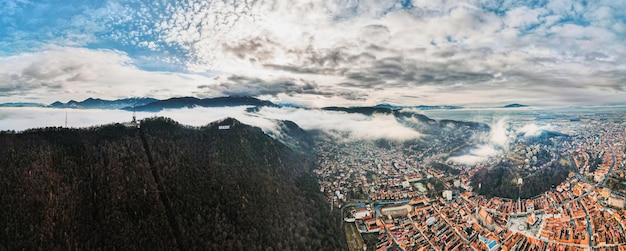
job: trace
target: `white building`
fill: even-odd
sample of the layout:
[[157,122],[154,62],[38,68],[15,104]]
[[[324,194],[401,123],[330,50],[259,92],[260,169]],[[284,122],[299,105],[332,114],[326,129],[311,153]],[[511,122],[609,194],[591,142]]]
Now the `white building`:
[[452,200],[452,191],[450,190],[444,190],[442,193],[443,198],[449,201]]

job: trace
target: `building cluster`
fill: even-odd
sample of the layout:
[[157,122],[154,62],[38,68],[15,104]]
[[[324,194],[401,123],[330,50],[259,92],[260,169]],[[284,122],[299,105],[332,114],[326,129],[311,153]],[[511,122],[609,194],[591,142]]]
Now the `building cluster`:
[[[536,144],[523,147],[518,145],[512,149],[514,156],[524,158],[520,168],[542,168],[537,159],[540,154],[551,162],[566,158],[570,159],[578,171],[570,173],[567,179],[550,190],[529,199],[487,198],[473,192],[470,179],[476,171],[498,163],[498,159],[491,159],[474,166],[447,166],[461,171],[459,176],[453,176],[439,167],[433,167],[432,163],[445,163],[444,154],[426,155],[407,151],[402,144],[391,144],[386,147],[375,147],[373,142],[357,141],[338,145],[330,142],[317,145],[320,158],[319,168],[314,171],[318,174],[321,189],[336,208],[356,200],[369,205],[351,211],[350,224],[355,224],[361,234],[378,234],[376,250],[606,250],[626,250],[626,199],[624,195],[606,187],[607,179],[620,173],[626,176],[625,164],[626,154],[626,127],[620,124],[603,123],[601,127],[592,123],[578,128],[571,139],[556,146]],[[436,190],[434,180],[444,187],[434,196],[430,191]]]
[[[473,193],[467,192],[460,195],[451,201],[437,199],[417,198],[399,205],[383,206],[362,222],[370,222],[374,227],[363,228],[363,233],[368,233],[367,229],[376,229],[372,233],[380,234],[377,250],[388,250],[392,247],[402,250],[455,250],[588,250],[592,248],[610,250],[626,250],[626,209],[602,206],[601,189],[594,188],[578,196],[566,197],[562,194],[572,194],[565,191],[548,194],[534,200],[526,200],[523,204],[547,200],[549,205],[540,207],[526,206],[524,212],[503,212],[497,205],[503,205],[500,198],[486,200]],[[579,181],[569,188],[578,186]]]
[[415,181],[423,180],[429,176],[415,159],[410,156],[402,146],[391,146],[387,148],[374,147],[373,142],[357,141],[342,144],[338,146],[331,142],[324,142],[318,145],[319,167],[315,171],[318,176],[321,189],[329,198],[339,205],[347,199],[347,195],[354,199],[387,200],[406,200],[422,196],[427,192],[427,183],[423,188],[414,186]]
[[568,148],[568,152],[571,156],[580,174],[587,176],[594,181],[604,185],[609,177],[610,172],[624,176],[623,170],[626,163],[626,131],[622,125],[614,124],[602,124],[599,131],[594,128],[585,128],[588,130],[582,130],[576,136],[576,140],[567,143]]

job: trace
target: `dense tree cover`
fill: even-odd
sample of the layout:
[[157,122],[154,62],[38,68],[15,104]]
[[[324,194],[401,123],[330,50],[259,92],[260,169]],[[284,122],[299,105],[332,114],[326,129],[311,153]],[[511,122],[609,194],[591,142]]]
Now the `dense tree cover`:
[[623,182],[626,182],[626,178],[617,176],[615,175],[611,175],[608,179],[606,184],[606,188],[607,187],[613,191],[616,191],[623,194],[626,194],[626,184]]
[[587,151],[587,154],[589,157],[588,163],[589,167],[589,173],[595,172],[596,169],[603,164],[603,160],[601,155],[597,154],[594,154],[589,151]]
[[458,169],[453,168],[448,165],[441,163],[436,162],[432,162],[431,165],[434,168],[442,171],[452,175],[458,175],[462,172]]
[[234,120],[222,121],[231,126],[229,130],[219,130],[217,123],[198,129],[187,128],[167,119],[159,118],[143,121],[140,130],[117,125],[80,129],[52,128],[32,130],[21,133],[0,132],[0,250],[44,249],[129,250],[145,249],[164,250],[342,250],[345,242],[336,213],[332,214],[320,194],[315,180],[309,172],[311,161],[267,136],[260,129],[244,125]]
[[[547,167],[532,173],[525,173],[508,162],[503,162],[493,167],[481,169],[474,174],[472,178],[472,185],[475,191],[480,194],[489,197],[498,197],[516,199],[520,197],[523,199],[534,197],[551,189],[565,180],[570,172],[571,166],[562,164],[560,162],[556,162]],[[517,181],[521,176],[523,179],[523,184],[520,191]]]

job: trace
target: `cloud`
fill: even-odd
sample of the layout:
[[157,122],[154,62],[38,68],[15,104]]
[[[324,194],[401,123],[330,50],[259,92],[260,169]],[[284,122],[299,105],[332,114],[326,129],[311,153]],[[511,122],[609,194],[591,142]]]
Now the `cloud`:
[[86,127],[120,122],[131,121],[132,113],[119,110],[90,110],[58,109],[32,108],[2,108],[0,111],[0,130],[14,130],[19,131],[32,128],[55,127],[64,126],[67,112],[68,127]]
[[46,50],[34,53],[26,53],[0,59],[0,100],[16,101],[38,97],[39,102],[49,103],[57,100],[66,101],[73,98],[78,99],[84,99],[88,97],[115,98],[134,96],[151,96],[163,98],[188,95],[198,90],[197,86],[207,82],[209,78],[198,75],[193,75],[180,73],[152,72],[139,69],[133,64],[133,60],[123,52],[111,50],[94,50],[66,47],[51,47]]
[[459,164],[468,165],[470,166],[485,162],[498,155],[501,155],[507,152],[509,148],[510,139],[508,134],[508,130],[509,125],[506,118],[501,118],[495,123],[490,126],[491,129],[488,135],[478,135],[478,138],[474,139],[476,144],[473,148],[469,150],[469,153],[448,158],[449,161]]
[[[138,69],[169,70],[193,79],[187,82],[177,80],[170,84],[155,80],[159,74],[138,74],[147,82],[157,82],[152,89],[159,93],[173,92],[185,95],[212,96],[223,94],[245,94],[300,99],[315,106],[322,106],[324,101],[337,102],[351,101],[354,106],[397,98],[396,93],[403,93],[402,105],[500,103],[509,98],[521,103],[590,103],[615,102],[626,99],[624,88],[624,73],[626,69],[626,48],[622,42],[626,35],[625,4],[620,2],[516,1],[312,1],[191,1],[108,1],[104,3],[79,4],[61,1],[58,5],[65,11],[57,16],[45,14],[57,5],[12,1],[2,10],[3,22],[0,29],[0,44],[4,51],[0,55],[18,56],[40,50],[50,44],[68,47],[89,47],[93,51],[119,52],[132,61],[131,65]],[[65,76],[74,72],[62,73],[63,69],[56,69],[58,75],[42,85],[40,72],[21,74],[18,79],[22,88],[2,86],[0,90],[15,90],[11,95],[31,93],[36,89],[65,88],[67,80],[85,81],[93,79],[93,75]],[[16,22],[29,13],[33,18],[27,23]],[[197,83],[206,76],[220,77]],[[74,90],[86,97],[85,90]],[[200,90],[189,85],[207,87]],[[610,101],[601,97],[612,95]],[[42,62],[32,59],[34,64]]]
[[282,108],[262,107],[258,113],[260,116],[273,118],[281,120],[289,120],[294,122],[306,130],[321,130],[333,134],[337,132],[350,135],[350,139],[387,139],[400,141],[421,138],[422,134],[399,123],[397,121],[393,115],[376,114],[372,116],[368,116],[360,114],[352,114],[341,112],[318,110],[314,110],[295,108]]
[[501,151],[497,150],[491,145],[486,144],[484,145],[480,145],[470,151],[470,153],[464,155],[451,157],[447,160],[459,164],[471,166],[488,161],[490,158],[502,153]]
[[500,118],[496,124],[491,126],[490,137],[490,143],[494,145],[495,146],[499,147],[506,151],[509,147],[509,142],[510,140],[508,136],[508,128],[507,119],[505,118]]
[[[200,107],[189,109],[164,110],[158,113],[138,112],[137,119],[141,119],[156,116],[163,116],[171,118],[182,124],[193,126],[203,126],[215,121],[229,117],[235,118],[243,123],[259,127],[271,135],[281,135],[276,120],[291,120],[306,130],[319,130],[334,135],[339,135],[346,140],[368,140],[385,139],[401,141],[421,138],[422,134],[412,129],[406,127],[396,121],[393,115],[381,115],[367,116],[359,114],[350,114],[342,112],[293,108],[282,108],[264,107],[255,113],[248,112],[246,106],[228,107],[206,108]],[[68,119],[68,127],[85,127],[115,123],[121,123],[131,121],[132,112],[117,110],[87,110],[65,109],[35,108],[0,108],[0,130],[21,130],[51,126],[64,126],[66,112]]]
[[[79,128],[116,123],[131,122],[133,113],[132,112],[119,110],[75,109],[28,108],[0,108],[0,130],[13,130],[20,131],[32,128],[53,127],[65,126],[65,119],[67,114],[68,127]],[[182,124],[192,126],[203,126],[215,121],[230,117],[237,119],[244,123],[262,128],[264,130],[278,133],[275,120],[270,117],[262,117],[245,111],[249,107],[243,106],[237,107],[230,107],[208,108],[200,107],[189,109],[164,110],[158,113],[141,112],[137,112],[136,116],[138,120],[156,116],[162,116],[174,119]]]
[[258,78],[254,78],[243,76],[236,76],[232,75],[226,80],[214,86],[206,85],[200,87],[205,88],[214,89],[226,95],[233,96],[250,96],[275,95],[282,93],[289,95],[298,94],[315,94],[327,96],[334,96],[335,94],[331,90],[322,91],[316,83],[303,80],[291,79],[284,79],[273,81],[268,81]]
[[518,134],[523,134],[523,137],[535,137],[540,136],[543,131],[549,130],[553,130],[552,126],[545,125],[539,126],[535,124],[527,124],[522,127],[516,130]]
[[[582,69],[614,68],[613,64],[587,57],[587,61],[580,61],[577,56],[593,51],[588,49],[592,46],[602,53],[609,43],[614,43],[616,37],[607,26],[585,26],[583,21],[568,23],[561,21],[572,16],[567,7],[557,12],[558,6],[513,5],[492,11],[471,1],[442,5],[414,1],[408,9],[400,3],[363,1],[359,3],[345,2],[332,4],[324,3],[300,2],[288,5],[284,4],[258,3],[234,7],[228,4],[190,5],[180,4],[172,8],[175,18],[166,21],[162,28],[164,39],[170,43],[189,47],[193,55],[189,69],[193,71],[211,69],[240,76],[248,74],[263,78],[250,86],[262,89],[265,83],[275,83],[285,79],[299,79],[324,85],[369,92],[366,98],[381,98],[371,92],[386,88],[407,87],[428,85],[440,88],[433,96],[447,92],[453,92],[459,87],[489,93],[496,89],[502,90],[512,86],[549,87],[554,80],[563,88],[596,88],[600,82],[618,82],[622,80],[611,76],[598,76],[594,70],[579,71]],[[591,6],[601,14],[614,9]],[[211,16],[208,20],[190,18],[194,15]],[[316,75],[332,76],[324,82],[318,80]],[[206,47],[215,47],[223,50],[200,51]],[[193,33],[180,27],[197,27]],[[575,7],[572,12],[588,10]],[[518,88],[517,92],[527,92],[526,88]],[[237,12],[238,8],[247,9],[244,13]]]

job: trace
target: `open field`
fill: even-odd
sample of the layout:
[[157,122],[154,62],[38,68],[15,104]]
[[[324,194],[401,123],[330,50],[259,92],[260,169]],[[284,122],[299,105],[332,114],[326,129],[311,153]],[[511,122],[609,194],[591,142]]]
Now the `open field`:
[[360,234],[357,230],[355,225],[352,223],[344,223],[344,227],[348,244],[349,250],[352,251],[362,250],[363,245],[364,247],[364,242]]

